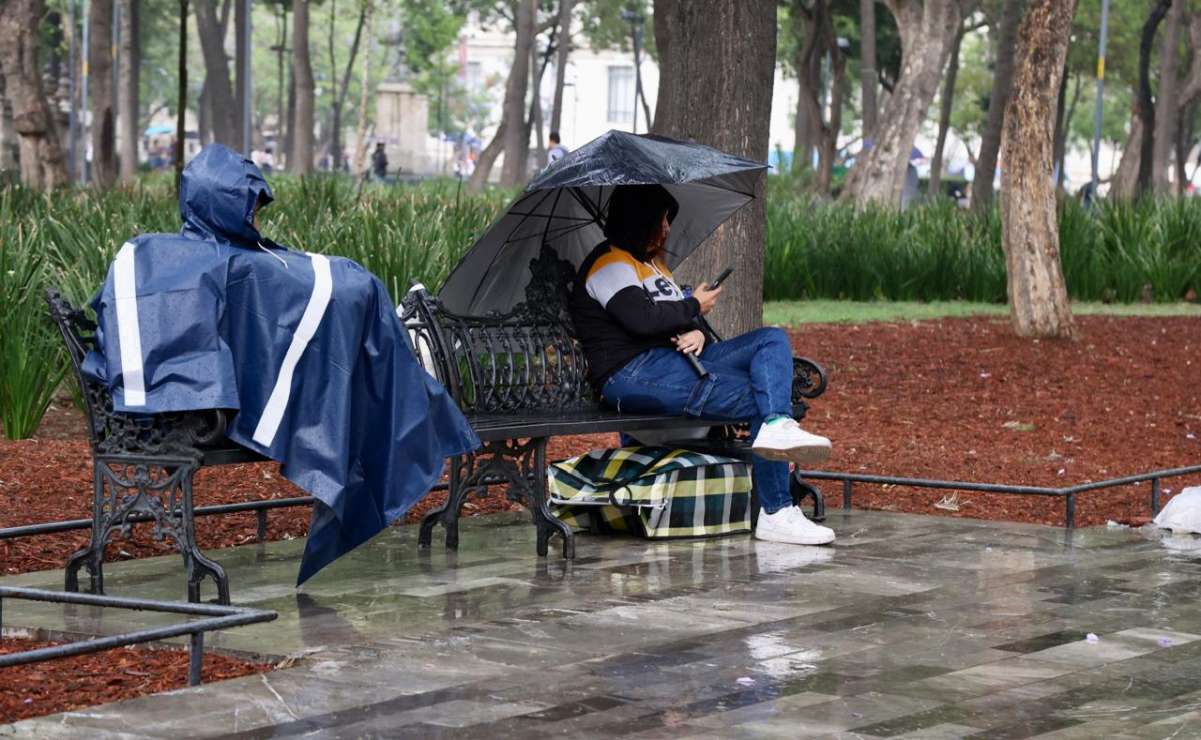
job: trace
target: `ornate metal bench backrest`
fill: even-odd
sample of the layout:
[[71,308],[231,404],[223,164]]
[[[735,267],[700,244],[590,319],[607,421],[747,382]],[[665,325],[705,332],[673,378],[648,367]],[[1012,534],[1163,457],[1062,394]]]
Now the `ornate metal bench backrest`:
[[150,455],[195,456],[198,448],[213,445],[224,439],[227,412],[222,410],[154,415],[137,415],[115,412],[111,395],[106,385],[83,372],[83,363],[88,352],[97,349],[95,334],[97,326],[80,310],[75,308],[56,290],[48,289],[45,293],[50,315],[59,329],[66,344],[87,416],[90,438],[94,452],[109,455]]
[[580,345],[574,336],[567,304],[576,269],[546,248],[539,257],[531,261],[531,279],[526,289],[526,300],[507,313],[484,316],[461,316],[445,310],[422,291],[410,294],[405,303],[403,315],[418,357],[453,394],[465,413],[494,413],[591,408],[600,404],[587,380],[587,368]]

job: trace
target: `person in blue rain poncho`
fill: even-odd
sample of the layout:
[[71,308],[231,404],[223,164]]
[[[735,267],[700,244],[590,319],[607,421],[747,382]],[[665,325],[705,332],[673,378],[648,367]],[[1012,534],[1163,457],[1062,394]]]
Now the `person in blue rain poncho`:
[[213,408],[237,410],[226,434],[231,440],[281,463],[282,474],[317,499],[297,584],[400,518],[439,479],[445,457],[473,451],[480,442],[446,392],[415,360],[387,290],[377,278],[352,260],[295,251],[264,238],[257,228],[257,212],[274,198],[257,166],[220,144],[205,147],[184,170],[180,190],[181,233],[140,235],[123,245],[110,268],[106,282],[93,301],[102,352],[88,358],[86,370],[109,384],[117,412],[158,413]]

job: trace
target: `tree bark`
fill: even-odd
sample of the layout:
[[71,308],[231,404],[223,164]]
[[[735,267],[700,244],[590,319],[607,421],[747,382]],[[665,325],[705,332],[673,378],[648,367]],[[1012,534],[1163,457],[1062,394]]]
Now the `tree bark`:
[[295,123],[292,135],[292,151],[288,167],[294,174],[303,175],[312,171],[314,151],[314,81],[310,58],[309,43],[309,0],[293,0],[293,77],[295,88]]
[[1051,179],[1054,106],[1065,63],[1072,22],[1077,0],[1031,0],[1020,28],[1013,83],[1004,118],[1001,218],[1003,247],[1006,255],[1008,294],[1014,331],[1021,337],[1073,337],[1075,330],[1060,259],[1055,187]]
[[862,124],[862,135],[865,140],[871,137],[876,128],[878,115],[876,90],[877,82],[875,0],[860,0],[860,21],[861,53],[860,57]]
[[141,59],[140,26],[141,0],[123,0],[123,19],[120,72],[121,76],[119,107],[120,112],[120,176],[122,181],[131,182],[136,178],[138,163],[138,148],[140,128],[140,101],[139,92]]
[[1062,188],[1062,184],[1065,178],[1063,170],[1066,151],[1066,95],[1069,72],[1065,66],[1058,89],[1055,119],[1053,131],[1053,147],[1052,151],[1053,171],[1055,175],[1055,183],[1057,190]]
[[1065,81],[1060,93],[1059,110],[1057,117],[1055,146],[1054,153],[1056,164],[1056,169],[1059,174],[1057,185],[1062,190],[1066,181],[1066,156],[1068,131],[1080,98],[1083,81],[1083,77],[1079,75],[1075,77],[1071,99],[1065,110],[1063,105],[1066,88],[1066,82],[1069,72],[1065,69]]
[[503,187],[513,187],[525,182],[525,164],[529,146],[529,131],[525,117],[525,96],[529,85],[531,49],[533,45],[536,7],[536,0],[519,0],[515,22],[514,63],[509,73],[503,107],[503,119],[506,124],[503,142],[504,159],[500,182]]
[[185,126],[187,103],[187,66],[186,62],[187,34],[188,0],[179,0],[179,31],[177,53],[177,81],[178,85],[176,109],[176,132],[174,150],[175,189],[177,194],[180,190],[184,165],[184,148],[186,132]]
[[1109,198],[1119,200],[1129,200],[1135,197],[1138,187],[1138,178],[1141,161],[1141,143],[1143,136],[1143,122],[1137,110],[1138,106],[1136,99],[1132,112],[1129,133],[1122,150],[1122,154],[1117,169],[1110,181]]
[[[358,55],[362,34],[368,14],[368,3],[362,2],[346,65],[335,93],[331,108],[330,131],[330,152],[334,171],[340,170],[343,164],[342,117],[354,64]],[[331,68],[336,75],[337,68],[335,50],[335,28],[334,19],[336,15],[331,8],[331,21],[328,37]],[[366,77],[363,84],[367,86]]]
[[12,107],[13,127],[18,138],[20,174],[22,183],[32,188],[48,191],[67,183],[66,163],[56,123],[42,86],[42,72],[38,57],[40,24],[45,11],[44,0],[5,0],[0,6],[0,74],[4,75],[6,95]]
[[1011,89],[1014,70],[1017,35],[1026,0],[1004,0],[998,33],[993,87],[989,99],[988,115],[981,137],[980,149],[973,182],[971,198],[973,209],[986,209],[991,206],[993,199],[993,188],[1003,128],[1003,119]]
[[1189,107],[1180,109],[1177,124],[1177,133],[1175,159],[1175,196],[1180,197],[1186,195],[1186,187],[1189,181],[1186,165],[1195,140],[1195,128],[1198,104],[1194,102]]
[[[797,68],[800,94],[799,100],[805,132],[818,149],[818,165],[814,188],[819,194],[828,195],[831,187],[833,164],[837,151],[837,138],[841,124],[841,112],[846,58],[837,45],[829,4],[824,0],[817,0],[811,9],[804,32],[804,44],[798,44]],[[831,60],[831,83],[830,120],[825,121],[820,98],[821,94],[819,82],[822,59],[828,55]],[[793,23],[799,24],[803,6],[799,3],[793,3]],[[794,29],[794,34],[801,30],[798,24]]]
[[652,23],[659,60],[659,79],[658,88],[660,93],[657,97],[656,108],[654,116],[654,130],[671,130],[675,124],[670,118],[671,113],[662,95],[662,91],[674,87],[676,82],[669,77],[673,72],[674,62],[671,58],[672,48],[672,28],[669,20],[675,17],[677,0],[654,0],[653,6]]
[[363,84],[361,84],[355,145],[355,159],[352,169],[354,173],[359,174],[365,178],[369,174],[367,154],[368,124],[369,119],[368,112],[370,86],[367,84],[370,78],[374,21],[373,0],[364,0],[364,19],[366,43],[362,51],[363,58],[362,75]]
[[820,75],[822,54],[825,48],[824,27],[829,16],[827,0],[816,0],[810,9],[803,0],[793,0],[790,5],[790,20],[795,50],[794,65],[797,73],[798,95],[795,123],[794,157],[793,170],[799,172],[810,167],[813,161],[813,153],[820,143],[822,132],[822,115],[820,103],[821,87]]
[[1141,119],[1142,127],[1142,135],[1139,146],[1138,172],[1134,195],[1139,197],[1150,192],[1152,181],[1152,168],[1154,156],[1155,108],[1150,81],[1150,59],[1158,26],[1163,20],[1170,8],[1173,0],[1158,0],[1143,27],[1140,42],[1138,80],[1136,100],[1136,111]]
[[214,140],[235,149],[239,149],[238,105],[234,98],[229,65],[224,46],[225,24],[218,16],[216,9],[216,0],[195,0],[195,13],[205,72],[204,88],[209,114],[209,124]]
[[488,179],[496,160],[503,148],[507,125],[507,121],[503,117],[492,140],[481,152],[477,159],[476,165],[468,181],[468,191],[472,193],[479,193]]
[[[287,46],[288,28],[288,12],[286,4],[281,3],[280,7],[277,56],[277,115],[274,153],[277,166],[282,165],[286,160],[290,145],[287,139],[287,130],[290,120],[290,99],[291,88],[288,79],[290,72],[290,64],[285,72],[284,57]],[[289,95],[284,95],[286,89]]]
[[8,98],[4,75],[0,72],[0,173],[15,170],[19,167],[17,152],[18,143],[13,120],[13,110]]
[[941,196],[941,181],[946,139],[949,128],[954,96],[954,91],[958,73],[960,52],[965,30],[962,26],[957,33],[953,42],[951,54],[947,67],[940,103],[939,125],[936,144],[931,163],[928,187],[928,194],[931,198]]
[[1151,180],[1153,192],[1157,195],[1168,195],[1172,192],[1169,176],[1171,158],[1176,142],[1176,132],[1179,115],[1177,88],[1178,53],[1185,0],[1177,0],[1172,6],[1165,20],[1159,56],[1159,87],[1155,102],[1155,130],[1153,140],[1153,153],[1151,165]]
[[90,128],[92,153],[91,171],[93,183],[104,188],[110,187],[115,183],[117,174],[116,149],[116,124],[114,110],[114,100],[112,42],[113,0],[90,0],[88,19],[90,36],[88,49],[89,103],[92,124]]
[[903,59],[901,75],[883,116],[878,123],[871,150],[861,153],[848,176],[842,197],[853,201],[861,207],[874,203],[896,207],[900,205],[904,181],[914,140],[934,98],[962,14],[957,0],[926,0],[921,5],[915,0],[887,0],[886,4],[894,14],[900,34]]
[[558,42],[555,86],[550,125],[550,131],[559,133],[561,125],[566,67],[568,62],[572,44],[571,39],[572,14],[575,0],[560,0],[559,9],[557,38]]
[[[691,0],[687,2],[654,3],[656,37],[659,41],[661,26],[670,40],[666,57],[660,57],[666,69],[660,80],[654,133],[699,142],[741,156],[762,160],[767,159],[776,41],[776,9],[773,0]],[[681,278],[694,283],[711,279],[726,266],[738,265],[714,314],[710,317],[719,332],[730,337],[762,324],[763,258],[766,226],[763,199],[758,197],[728,221],[680,267]]]

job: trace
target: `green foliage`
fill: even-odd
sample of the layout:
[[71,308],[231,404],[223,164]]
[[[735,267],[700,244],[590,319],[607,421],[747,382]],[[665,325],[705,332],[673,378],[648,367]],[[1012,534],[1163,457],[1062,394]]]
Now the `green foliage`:
[[988,64],[989,42],[985,33],[968,33],[963,39],[960,49],[960,66],[956,77],[954,96],[952,102],[951,127],[960,138],[969,141],[980,138],[987,118],[987,103],[993,87],[993,76]]
[[[902,212],[883,209],[860,211],[842,204],[823,205],[785,193],[779,184],[767,206],[768,240],[765,258],[765,299],[786,300],[821,298],[902,301],[968,301],[1004,303],[1006,294],[1006,276],[999,218],[994,210],[979,215],[944,200]],[[1059,207],[1062,263],[1069,292],[1075,300],[1133,302],[1143,300],[1148,290],[1155,301],[1179,301],[1190,288],[1201,291],[1201,203],[1188,200],[1105,204],[1092,213],[1069,201]]]

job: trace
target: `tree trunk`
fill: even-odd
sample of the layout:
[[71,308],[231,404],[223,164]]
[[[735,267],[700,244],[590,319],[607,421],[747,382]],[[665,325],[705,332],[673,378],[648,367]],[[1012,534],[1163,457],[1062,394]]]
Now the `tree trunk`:
[[959,0],[926,0],[920,5],[914,0],[888,0],[888,6],[895,16],[901,39],[903,61],[901,75],[882,118],[878,123],[871,150],[860,155],[848,176],[842,195],[861,207],[873,202],[898,208],[914,141],[934,97],[960,21]]
[[954,39],[945,77],[943,91],[941,95],[939,125],[935,149],[931,163],[928,188],[928,194],[931,198],[941,196],[941,178],[947,134],[949,129],[954,93],[959,67],[960,52],[965,29],[961,27]]
[[1171,155],[1176,144],[1176,131],[1179,115],[1177,88],[1178,53],[1185,0],[1176,0],[1166,18],[1164,32],[1161,42],[1159,61],[1160,68],[1158,94],[1155,101],[1155,127],[1151,168],[1152,189],[1156,195],[1170,195],[1171,187],[1169,176]]
[[253,14],[253,0],[237,0],[234,16],[235,32],[234,81],[236,146],[236,150],[249,157],[253,148],[253,133],[245,130],[243,124],[247,117],[253,119],[253,102],[249,111],[243,110],[247,97],[247,86],[252,83],[246,72],[246,54],[254,55],[250,45],[251,39],[246,37],[246,14]]
[[[277,166],[286,161],[287,152],[291,150],[286,138],[290,114],[290,96],[291,86],[287,83],[289,72],[285,71],[284,58],[287,45],[288,30],[287,5],[281,3],[280,8],[277,56],[277,115],[274,153]],[[289,94],[285,97],[285,88]]]
[[561,127],[566,68],[571,50],[571,34],[572,16],[575,0],[560,0],[557,33],[558,43],[555,86],[550,125],[550,131],[559,132]]
[[0,173],[16,170],[19,165],[17,154],[17,138],[13,120],[13,110],[8,98],[4,75],[0,72]]
[[1141,143],[1143,136],[1143,122],[1137,111],[1137,101],[1132,112],[1129,131],[1116,172],[1111,179],[1109,193],[1110,199],[1125,200],[1133,199],[1137,191],[1141,157]]
[[112,39],[113,0],[90,0],[88,19],[90,39],[88,51],[89,101],[91,114],[92,182],[100,187],[109,188],[115,183],[117,174],[114,102]]
[[534,41],[536,0],[520,0],[515,21],[514,63],[509,73],[503,107],[503,119],[506,124],[503,142],[504,158],[500,184],[505,187],[513,187],[525,182],[525,164],[529,146],[529,131],[525,117],[525,96],[529,86],[531,49]]
[[180,4],[179,21],[179,33],[177,51],[177,81],[176,132],[174,150],[175,187],[177,195],[180,190],[184,165],[184,155],[186,131],[185,127],[187,104],[187,32],[188,0],[179,0]]
[[1150,192],[1153,160],[1154,158],[1155,108],[1150,81],[1150,61],[1157,29],[1170,8],[1172,0],[1158,0],[1143,27],[1140,42],[1139,56],[1138,83],[1136,98],[1136,111],[1141,119],[1142,127],[1142,136],[1139,143],[1138,173],[1135,189],[1135,197],[1139,197]]
[[1001,210],[1003,247],[1006,255],[1008,294],[1014,331],[1021,337],[1073,337],[1074,325],[1060,259],[1055,187],[1048,175],[1053,163],[1052,145],[1055,98],[1064,68],[1076,0],[1031,0],[1020,27],[1013,82],[1004,118],[1004,131]]
[[4,74],[6,95],[13,109],[13,126],[19,141],[19,158],[21,182],[30,187],[47,191],[67,183],[66,163],[55,120],[44,92],[38,54],[40,22],[45,12],[44,0],[5,0],[0,6],[0,74]]
[[860,0],[860,24],[861,46],[860,74],[862,118],[862,135],[865,140],[871,138],[877,125],[877,101],[876,90],[877,84],[875,0]]
[[138,165],[140,124],[140,100],[139,95],[141,59],[140,24],[141,0],[123,0],[123,21],[121,53],[121,84],[119,104],[120,115],[120,176],[123,182],[132,182],[136,177]]
[[229,65],[224,46],[225,25],[216,12],[216,0],[195,0],[195,13],[205,72],[204,88],[210,116],[209,123],[214,140],[235,149],[240,149],[237,104],[234,98]]
[[1064,172],[1066,149],[1066,125],[1070,117],[1066,115],[1066,96],[1069,73],[1065,66],[1058,91],[1055,116],[1052,157],[1056,189],[1061,189],[1066,176]]
[[[550,60],[555,51],[555,40],[553,33],[541,62],[537,58],[537,45],[531,45],[531,65],[536,66],[537,71],[532,80],[530,110],[526,129],[533,129],[535,145],[535,161],[538,171],[547,165],[547,152],[545,144],[544,115],[540,93],[542,81]],[[528,170],[528,167],[523,167],[523,172]]]
[[[345,68],[333,102],[331,120],[331,149],[334,170],[340,170],[343,164],[342,117],[353,69],[360,47],[362,35],[369,13],[369,2],[363,2],[360,6],[360,12]],[[333,50],[333,36],[331,23],[331,69],[336,70],[336,66],[332,65],[334,57]],[[363,78],[363,88],[369,87],[367,78]]]
[[1177,136],[1175,158],[1175,196],[1180,197],[1186,195],[1186,187],[1189,181],[1186,165],[1195,140],[1195,128],[1198,104],[1194,103],[1188,107],[1180,109],[1177,127]]
[[295,91],[295,124],[292,139],[293,148],[289,163],[290,171],[301,176],[312,171],[314,151],[314,79],[310,60],[309,41],[309,0],[293,0],[293,76]]
[[[837,138],[840,126],[843,91],[843,78],[846,62],[845,56],[837,45],[829,4],[824,0],[817,0],[810,11],[803,34],[803,43],[798,43],[797,69],[800,95],[799,100],[805,132],[818,149],[818,165],[814,188],[819,194],[828,195],[831,187],[833,164],[837,151]],[[830,121],[825,121],[820,98],[820,72],[823,58],[828,56],[832,60],[830,86],[831,90]],[[799,35],[801,31],[800,18],[804,8],[798,3],[793,3],[793,33]]]
[[991,206],[993,199],[993,188],[1003,127],[1003,119],[1012,85],[1014,71],[1017,34],[1022,17],[1025,0],[1004,0],[998,32],[993,86],[989,100],[988,114],[982,134],[979,154],[972,186],[972,209],[986,209]]
[[468,191],[472,193],[479,193],[488,179],[497,158],[502,150],[507,126],[507,122],[503,117],[492,140],[481,152],[477,159],[475,167],[468,181]]
[[366,43],[362,51],[363,58],[362,75],[363,84],[361,85],[358,112],[358,120],[356,128],[355,153],[353,172],[366,178],[369,172],[367,154],[368,124],[368,106],[371,98],[369,94],[370,88],[368,82],[370,78],[374,21],[373,4],[372,0],[367,0],[363,6]]
[[799,172],[813,166],[813,151],[821,144],[823,117],[820,104],[821,86],[821,59],[827,45],[825,29],[829,17],[828,0],[816,0],[810,8],[799,0],[793,0],[790,6],[790,19],[795,51],[794,65],[797,71],[798,97],[795,124],[794,157],[793,170]]
[[[675,86],[675,81],[669,78],[673,71],[674,63],[670,56],[673,51],[672,42],[672,28],[669,20],[675,16],[677,0],[654,0],[652,19],[653,31],[659,58],[659,79],[658,88],[660,92]],[[661,93],[657,98],[653,130],[670,130],[675,124],[670,119],[671,113]]]
[[[657,41],[662,27],[669,39],[668,54],[660,57],[665,70],[660,82],[654,133],[699,142],[738,155],[762,161],[767,159],[776,43],[776,9],[773,0],[691,0],[687,2],[655,2],[654,14]],[[762,324],[763,258],[766,226],[763,199],[758,197],[717,230],[681,267],[681,277],[693,283],[711,279],[726,266],[738,265],[712,318],[718,332],[731,337]]]

